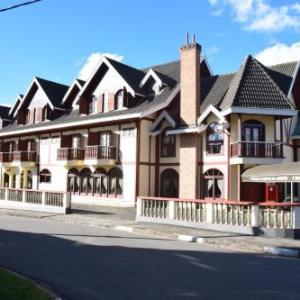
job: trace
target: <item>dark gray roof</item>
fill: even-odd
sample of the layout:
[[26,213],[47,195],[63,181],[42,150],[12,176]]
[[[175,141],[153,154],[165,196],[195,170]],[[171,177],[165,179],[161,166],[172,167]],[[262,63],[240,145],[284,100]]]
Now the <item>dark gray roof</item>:
[[0,118],[2,119],[6,119],[6,120],[10,119],[9,116],[9,112],[11,108],[12,107],[0,105]]
[[81,87],[83,87],[86,81],[80,79],[76,79],[78,83],[79,83]]
[[234,74],[223,74],[225,75],[220,75],[202,78],[201,83],[201,99],[202,99],[200,109],[202,113],[209,105],[213,105],[217,107],[223,99],[228,89],[233,77],[234,77]]
[[62,100],[64,96],[69,88],[68,86],[55,82],[47,80],[42,78],[36,77],[37,80],[45,92],[54,107],[61,108]]
[[248,56],[245,62],[234,76],[226,94],[220,106],[222,110],[232,107],[245,107],[250,108],[273,109],[292,109],[291,104],[284,93],[269,74],[264,66],[251,56]]
[[294,130],[292,136],[300,136],[300,112],[298,112],[296,123],[295,129]]
[[237,73],[214,76],[202,78],[201,83],[201,111],[203,111],[211,104],[222,109],[225,109],[233,105],[245,107],[264,108],[291,108],[289,101],[286,97],[289,91],[298,62],[291,62],[265,67],[250,55]]
[[150,69],[152,69],[157,73],[163,74],[174,80],[178,82],[180,81],[180,61],[172,61],[174,62],[163,63],[165,64],[151,66],[143,69],[143,70],[146,74]]
[[2,133],[6,133],[8,134],[13,131],[21,131],[27,129],[36,128],[38,132],[38,130],[50,125],[63,125],[64,127],[68,127],[68,124],[76,121],[80,122],[80,121],[97,119],[101,118],[104,119],[108,117],[128,116],[132,114],[139,113],[146,111],[151,108],[155,105],[163,104],[170,96],[174,91],[176,87],[172,88],[166,87],[161,93],[157,95],[152,99],[145,101],[141,104],[135,107],[126,109],[112,111],[104,113],[99,113],[88,115],[80,115],[78,110],[74,110],[50,122],[43,122],[34,124],[22,125],[12,124],[7,126],[0,131]]
[[106,57],[107,59],[113,66],[117,71],[126,81],[134,91],[139,92],[140,92],[140,84],[145,75],[145,73],[141,70],[132,67],[114,60]]
[[266,69],[266,70],[272,78],[286,95],[288,94],[295,70],[297,66],[297,62],[293,61],[295,62],[290,62],[276,65],[264,68]]

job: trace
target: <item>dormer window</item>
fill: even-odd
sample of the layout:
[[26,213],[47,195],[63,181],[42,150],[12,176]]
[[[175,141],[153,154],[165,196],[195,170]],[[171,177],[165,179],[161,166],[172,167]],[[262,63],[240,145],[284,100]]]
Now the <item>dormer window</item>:
[[124,106],[124,91],[123,89],[119,91],[118,91],[115,97],[115,108],[118,110],[123,108]]
[[216,122],[214,122],[209,125],[207,129],[207,153],[210,154],[221,154],[223,151],[223,139],[224,141],[222,126]]

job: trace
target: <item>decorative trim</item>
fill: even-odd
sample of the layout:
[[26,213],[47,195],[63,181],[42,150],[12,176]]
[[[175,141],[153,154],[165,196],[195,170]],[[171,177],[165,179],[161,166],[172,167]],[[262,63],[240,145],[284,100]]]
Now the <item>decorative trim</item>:
[[232,107],[230,108],[225,110],[221,112],[222,117],[223,116],[226,116],[233,113],[247,114],[262,115],[269,115],[276,116],[274,115],[281,116],[292,117],[296,115],[298,113],[297,112],[291,109],[266,109],[250,108],[236,107]]
[[221,113],[221,112],[216,109],[213,105],[209,105],[205,111],[201,114],[197,120],[197,121],[199,125],[207,118],[210,113],[212,113],[217,117],[220,119],[221,123],[226,123],[226,119],[224,117]]

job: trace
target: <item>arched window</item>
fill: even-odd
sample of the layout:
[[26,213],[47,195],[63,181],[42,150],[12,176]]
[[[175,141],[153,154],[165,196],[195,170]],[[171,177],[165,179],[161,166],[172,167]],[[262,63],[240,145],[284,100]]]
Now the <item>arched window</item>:
[[224,196],[224,176],[222,172],[217,169],[211,169],[204,173],[204,197],[209,198],[214,198],[212,199],[219,198],[223,198]]
[[115,98],[115,108],[118,109],[122,109],[124,106],[124,90],[122,90],[124,89],[120,90],[116,93]]
[[68,178],[67,185],[67,191],[70,192],[75,193],[79,191],[79,179],[80,175],[78,170],[74,168],[73,168],[69,170],[67,177]]
[[223,130],[221,125],[216,122],[214,122],[209,125],[207,129],[207,153],[212,154],[217,154],[222,153],[223,149]]
[[170,128],[167,128],[162,132],[161,137],[161,157],[175,157],[176,155],[176,136],[174,135],[166,135],[166,131]]
[[120,196],[123,194],[123,173],[121,169],[114,167],[116,168],[112,168],[108,173],[109,181],[109,191],[108,191],[110,195],[114,195],[115,197]]
[[81,181],[80,190],[81,193],[85,193],[87,194],[92,192],[93,181],[93,177],[91,175],[91,170],[88,168],[84,168],[80,173],[80,183]]
[[102,196],[107,196],[108,188],[108,178],[106,170],[102,168],[98,168],[94,173],[93,175],[94,179],[94,183],[93,194],[100,195],[98,196],[104,197]]
[[179,187],[179,176],[177,172],[173,169],[166,169],[161,173],[160,182],[160,193],[161,197],[163,197],[178,198],[179,194],[178,192],[179,190],[178,185]]
[[42,171],[41,169],[40,176],[40,183],[51,183],[51,172],[47,169],[43,169]]
[[4,172],[4,177],[3,181],[4,185],[3,186],[8,188],[9,186],[9,174],[5,173]]
[[251,157],[263,157],[265,153],[265,144],[261,142],[265,142],[265,126],[262,122],[255,120],[247,120],[242,123],[242,156]]

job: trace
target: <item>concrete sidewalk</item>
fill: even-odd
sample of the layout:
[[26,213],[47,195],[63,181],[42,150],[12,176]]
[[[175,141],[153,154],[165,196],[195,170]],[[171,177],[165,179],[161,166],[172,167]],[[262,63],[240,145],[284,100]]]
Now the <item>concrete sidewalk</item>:
[[[176,226],[145,223],[135,223],[135,208],[129,208],[99,207],[96,211],[93,206],[89,211],[84,211],[78,206],[71,214],[65,215],[57,215],[33,212],[10,210],[0,210],[0,215],[9,215],[30,218],[49,219],[58,222],[72,224],[77,224],[105,228],[109,228],[157,237],[173,240],[180,240],[212,245],[221,248],[225,248],[249,252],[264,253],[289,256],[298,257],[300,252],[300,240],[296,240],[277,238],[269,238],[250,236],[228,233],[204,230]],[[291,252],[287,252],[283,249],[289,249]]]

